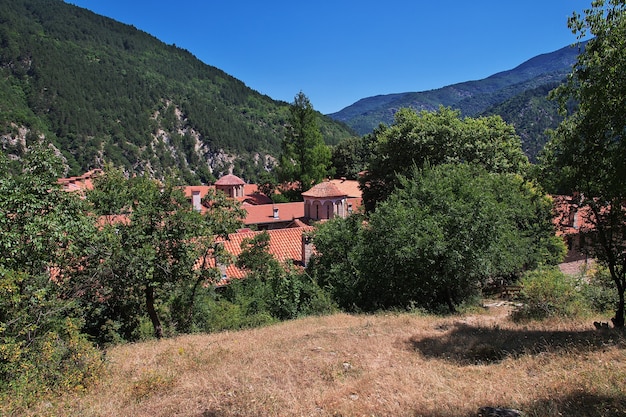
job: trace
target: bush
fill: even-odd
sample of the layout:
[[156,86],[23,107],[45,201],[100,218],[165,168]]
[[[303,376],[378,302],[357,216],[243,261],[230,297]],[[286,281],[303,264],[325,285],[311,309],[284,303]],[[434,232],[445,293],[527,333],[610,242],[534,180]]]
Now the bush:
[[606,267],[598,267],[585,276],[581,278],[584,285],[582,285],[582,294],[589,304],[590,307],[594,312],[604,314],[613,314],[618,301],[618,295],[609,272]]
[[82,391],[89,385],[96,381],[103,369],[102,353],[87,340],[86,336],[80,333],[73,319],[66,318],[58,331],[49,331],[29,344],[12,337],[3,337],[0,341],[0,372],[3,376],[0,386],[0,415],[17,413],[44,395],[72,391]]
[[523,288],[520,296],[524,304],[513,313],[514,320],[539,320],[551,317],[575,317],[587,314],[589,309],[581,290],[580,280],[564,274],[556,268],[549,269],[539,269],[527,272],[522,278],[520,282]]

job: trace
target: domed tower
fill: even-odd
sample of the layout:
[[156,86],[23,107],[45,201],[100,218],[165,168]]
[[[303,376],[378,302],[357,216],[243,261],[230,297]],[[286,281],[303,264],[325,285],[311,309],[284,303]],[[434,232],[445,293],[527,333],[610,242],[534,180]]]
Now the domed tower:
[[318,220],[331,219],[337,216],[344,218],[348,216],[347,205],[347,194],[343,192],[336,186],[330,182],[323,182],[316,185],[309,190],[302,193],[304,200],[305,210],[304,215],[312,220]]
[[232,174],[228,174],[220,178],[215,184],[216,189],[224,192],[228,196],[232,198],[244,197],[244,188],[245,182],[240,178]]

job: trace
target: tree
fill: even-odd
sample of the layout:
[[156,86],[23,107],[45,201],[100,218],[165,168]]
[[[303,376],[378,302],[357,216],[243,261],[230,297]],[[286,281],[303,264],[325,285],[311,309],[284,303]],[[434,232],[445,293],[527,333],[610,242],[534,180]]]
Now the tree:
[[81,316],[76,307],[76,294],[70,291],[68,285],[85,254],[85,244],[94,235],[95,229],[92,219],[88,217],[85,204],[76,194],[64,192],[55,180],[61,175],[63,166],[52,150],[36,144],[24,155],[20,172],[12,173],[7,169],[8,160],[0,151],[0,398],[10,404],[17,400],[10,398],[13,391],[30,396],[52,389],[72,387],[83,385],[96,376],[102,362],[99,354],[80,331]]
[[363,298],[362,293],[366,287],[362,271],[363,252],[365,244],[363,240],[363,215],[356,213],[346,218],[336,217],[326,222],[318,223],[312,238],[315,250],[307,269],[318,282],[320,286],[326,290],[343,310],[359,310]]
[[371,154],[371,145],[375,137],[372,133],[361,137],[349,137],[339,142],[332,150],[332,164],[336,177],[344,177],[348,179],[354,180],[358,178],[359,173],[365,170]]
[[226,297],[231,301],[241,305],[246,315],[268,314],[272,317],[281,320],[292,319],[303,315],[328,313],[334,308],[328,297],[315,281],[291,262],[279,262],[270,252],[270,234],[265,230],[251,238],[245,238],[241,244],[242,251],[238,257],[236,265],[246,271],[246,278],[230,284],[225,293]]
[[298,195],[307,190],[317,183],[321,182],[329,173],[331,153],[330,148],[325,144],[317,123],[317,114],[305,94],[300,91],[296,96],[291,106],[286,135],[282,143],[282,151],[277,171],[279,180],[285,182],[295,182],[297,186],[296,190]]
[[269,252],[270,236],[266,230],[250,238],[245,238],[241,244],[241,252],[238,257],[236,262],[236,266],[247,271],[247,278],[258,279],[264,281],[268,280],[272,276],[280,274],[282,268],[278,260]]
[[591,8],[584,11],[584,16],[574,13],[567,23],[580,40],[588,35],[592,36],[580,54],[567,83],[553,93],[565,110],[566,101],[573,98],[578,104],[576,111],[569,115],[552,134],[552,138],[543,155],[544,174],[552,179],[554,188],[562,192],[575,193],[580,196],[579,207],[589,207],[589,221],[594,225],[594,232],[589,236],[587,250],[600,262],[608,267],[619,298],[613,322],[616,327],[623,327],[625,322],[626,258],[626,171],[626,117],[626,80],[623,75],[626,71],[626,2],[622,0],[593,1]]
[[413,165],[420,167],[427,163],[433,166],[445,163],[471,163],[483,165],[490,172],[503,172],[524,173],[528,166],[528,161],[522,151],[520,140],[512,126],[507,124],[498,116],[460,119],[460,112],[441,106],[437,112],[424,111],[417,113],[411,109],[400,109],[395,115],[394,123],[389,127],[381,126],[373,132],[376,138],[371,159],[365,176],[360,179],[364,204],[367,211],[373,211],[377,203],[385,200],[398,185],[398,174],[407,175]]
[[100,219],[101,230],[94,241],[90,262],[84,270],[81,284],[93,303],[109,306],[110,310],[104,312],[98,309],[93,332],[97,334],[108,325],[97,318],[109,319],[114,328],[122,330],[123,338],[132,339],[138,325],[136,309],[142,305],[152,324],[155,336],[159,338],[163,336],[163,327],[159,311],[172,294],[179,292],[177,330],[185,331],[188,327],[196,292],[202,283],[210,283],[219,278],[219,271],[208,260],[221,254],[221,247],[215,243],[214,236],[218,235],[225,236],[240,227],[241,210],[233,200],[229,200],[221,193],[212,193],[207,214],[198,213],[186,199],[181,189],[168,184],[163,185],[152,179],[142,176],[125,179],[120,171],[111,168],[101,177],[97,178],[94,190],[87,195]]
[[316,234],[319,256],[314,265],[315,274],[335,295],[342,306],[353,304],[359,309],[404,308],[415,306],[436,310],[443,306],[454,312],[456,306],[477,294],[483,284],[490,278],[518,276],[523,270],[545,263],[557,263],[563,250],[563,243],[555,237],[551,220],[551,201],[539,189],[516,174],[489,173],[482,166],[466,164],[444,164],[419,170],[414,167],[410,177],[398,179],[400,185],[370,216],[366,225],[347,219],[320,226]]

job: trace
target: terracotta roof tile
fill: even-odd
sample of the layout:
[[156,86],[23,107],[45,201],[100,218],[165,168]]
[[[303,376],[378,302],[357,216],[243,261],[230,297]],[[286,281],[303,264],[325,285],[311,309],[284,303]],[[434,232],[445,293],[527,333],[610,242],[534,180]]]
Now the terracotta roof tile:
[[340,191],[344,193],[350,198],[362,198],[362,191],[360,190],[358,181],[342,179],[333,179],[329,181],[329,182],[335,185]]
[[592,212],[587,205],[579,206],[579,199],[565,195],[553,195],[554,209],[553,223],[556,229],[557,235],[569,235],[576,234],[580,232],[588,232],[595,229]]
[[[249,205],[243,206],[247,213],[246,219],[243,221],[247,225],[258,224],[279,223],[304,217],[304,202],[294,202],[292,203],[284,203],[260,205]],[[274,208],[278,209],[278,218],[274,218]]]
[[[302,265],[302,234],[313,230],[313,226],[291,228],[266,231],[270,234],[269,251],[275,258],[281,262],[291,261],[296,265]],[[244,231],[229,235],[229,240],[223,241],[224,247],[231,255],[238,256],[241,252],[241,243],[246,238],[252,238],[262,232]],[[227,279],[238,279],[245,278],[246,272],[231,264],[226,267],[226,271]],[[214,266],[214,262],[209,263]]]
[[77,191],[82,192],[86,191],[93,190],[94,187],[93,182],[93,178],[101,174],[103,170],[97,169],[96,169],[85,172],[83,175],[65,178],[58,178],[57,183],[61,185],[64,191],[72,192]]
[[214,183],[216,184],[214,185],[225,186],[244,185],[245,183],[242,179],[234,175],[230,174],[227,175],[223,176],[220,179]]
[[345,192],[340,190],[336,185],[331,182],[324,182],[317,184],[307,191],[302,193],[302,196],[309,197],[317,198],[330,197],[335,197],[348,196]]

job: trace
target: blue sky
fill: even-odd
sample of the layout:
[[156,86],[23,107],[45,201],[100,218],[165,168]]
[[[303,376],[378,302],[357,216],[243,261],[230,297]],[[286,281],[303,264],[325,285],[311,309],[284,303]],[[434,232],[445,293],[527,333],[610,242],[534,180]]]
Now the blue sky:
[[589,7],[592,0],[485,0],[440,2],[419,0],[319,0],[314,2],[278,0],[189,0],[180,2],[171,0],[65,0],[68,2],[141,29],[168,44],[174,44],[188,50],[205,63],[220,68],[252,88],[275,99],[291,102],[298,91],[303,91],[316,109],[326,114],[338,111],[362,98],[382,94],[428,90],[460,82],[484,78],[495,73],[513,68],[533,56],[553,51],[577,41],[567,26],[567,18],[575,11],[580,12]]

